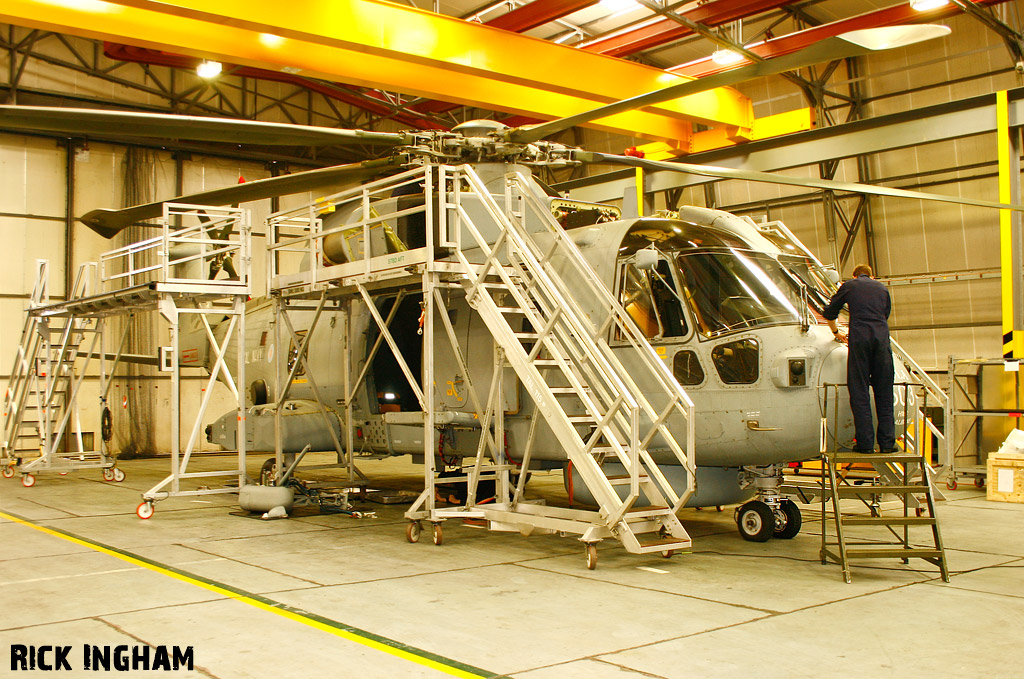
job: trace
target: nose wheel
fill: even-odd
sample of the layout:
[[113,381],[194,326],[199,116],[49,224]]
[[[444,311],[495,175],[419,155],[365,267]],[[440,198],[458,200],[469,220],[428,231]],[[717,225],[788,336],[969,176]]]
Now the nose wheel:
[[792,539],[798,534],[802,526],[802,515],[795,502],[788,499],[781,499],[775,508],[760,500],[753,500],[743,505],[736,511],[735,518],[740,535],[746,540],[754,542],[765,542],[773,538],[784,539]]

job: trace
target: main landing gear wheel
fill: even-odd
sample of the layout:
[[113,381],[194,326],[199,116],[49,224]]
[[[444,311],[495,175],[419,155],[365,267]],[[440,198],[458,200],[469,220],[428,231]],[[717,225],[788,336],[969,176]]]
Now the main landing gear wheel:
[[792,539],[798,534],[802,526],[802,514],[794,501],[786,499],[780,500],[780,506],[776,513],[776,525],[772,536],[779,539]]
[[736,520],[738,529],[741,535],[745,540],[757,542],[767,542],[772,536],[775,529],[775,517],[771,508],[764,502],[757,500],[753,500],[741,506],[737,512]]
[[434,523],[432,532],[433,536],[433,543],[438,546],[442,545],[443,541],[443,531],[441,523]]
[[408,542],[415,543],[419,541],[422,529],[420,522],[416,521],[411,521],[407,524],[406,531],[406,535]]
[[35,484],[36,480],[33,474],[27,473],[22,476],[22,482],[23,486],[27,487],[31,487]]
[[598,557],[596,545],[592,543],[586,544],[586,564],[588,569],[592,570],[596,569]]
[[2,470],[2,477],[10,479],[15,475],[15,468],[13,464],[11,465],[5,465]]
[[148,501],[144,501],[138,505],[136,512],[139,518],[145,520],[151,518],[155,511],[153,502]]

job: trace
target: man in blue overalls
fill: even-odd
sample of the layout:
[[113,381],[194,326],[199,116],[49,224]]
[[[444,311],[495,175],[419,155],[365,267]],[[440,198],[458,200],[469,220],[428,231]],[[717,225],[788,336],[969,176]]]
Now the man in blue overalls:
[[[869,387],[874,394],[877,423],[877,442],[881,452],[896,452],[893,410],[893,390],[894,372],[887,320],[891,310],[891,298],[885,286],[872,278],[872,272],[869,266],[862,264],[854,268],[852,279],[844,282],[822,313],[839,342],[848,340],[847,383],[856,432],[854,452],[874,453],[875,434],[872,421]],[[849,338],[839,330],[835,320],[844,305],[849,309]]]

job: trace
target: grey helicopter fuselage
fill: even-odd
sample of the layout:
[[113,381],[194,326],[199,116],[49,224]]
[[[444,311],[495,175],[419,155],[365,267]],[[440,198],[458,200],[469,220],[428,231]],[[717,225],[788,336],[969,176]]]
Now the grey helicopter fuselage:
[[[669,217],[620,219],[614,207],[575,203],[549,195],[537,183],[536,192],[554,206],[583,256],[631,317],[695,403],[697,491],[688,504],[702,506],[738,503],[754,493],[738,484],[738,470],[804,460],[818,456],[826,384],[845,383],[846,352],[816,314],[815,305],[831,293],[818,276],[805,275],[816,264],[785,252],[749,221],[715,209],[685,208]],[[354,395],[352,411],[355,453],[422,456],[425,452],[422,424],[391,413],[414,413],[422,408],[387,344],[382,344]],[[328,306],[314,328],[307,359],[338,438],[345,442],[345,386],[361,373],[381,332],[362,300],[350,298]],[[470,380],[478,393],[488,394],[496,358],[491,335],[460,289],[446,291],[445,306],[471,375],[462,375],[440,323],[435,324],[434,391],[436,409],[473,415],[466,385]],[[284,342],[275,345],[273,300],[257,299],[247,307],[246,374],[252,406],[247,421],[248,450],[275,450],[273,398],[281,350],[289,353],[279,368],[286,377],[297,349],[282,327],[276,330]],[[281,416],[283,451],[293,454],[309,444],[313,450],[332,450],[334,445],[315,402],[308,370],[300,365]],[[424,346],[420,326],[422,292],[413,290],[399,297],[392,293],[373,298],[381,317],[394,313],[388,328],[413,375],[421,375]],[[503,382],[507,453],[515,461],[527,437],[536,408],[510,370]],[[455,420],[429,448],[443,465],[476,453],[479,431]],[[549,428],[538,427],[532,453],[534,467],[560,468],[567,456]],[[829,426],[841,445],[851,445],[853,427],[844,389],[830,392],[839,407]],[[423,224],[399,220],[391,234],[412,248],[423,245]],[[233,412],[208,429],[208,439],[229,448],[235,446]],[[358,205],[325,217],[325,228],[358,220]],[[339,260],[352,255],[352,244],[324,243],[325,256]],[[529,172],[526,167],[495,164],[480,173],[496,181],[511,169]],[[380,214],[418,199],[410,194],[381,201]],[[301,335],[309,326],[312,312],[294,313],[292,322]],[[378,242],[368,244],[371,250],[393,248],[381,233]],[[897,361],[897,382],[910,381],[901,362]],[[651,449],[656,461],[669,465],[671,456]],[[604,339],[614,351],[619,341],[610,329]],[[555,270],[570,263],[554,259]],[[600,309],[581,309],[595,318]]]

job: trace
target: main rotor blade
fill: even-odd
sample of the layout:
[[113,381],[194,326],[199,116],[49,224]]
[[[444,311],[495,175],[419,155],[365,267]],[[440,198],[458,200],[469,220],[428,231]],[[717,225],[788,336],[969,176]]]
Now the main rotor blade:
[[723,167],[648,160],[633,157],[592,152],[576,152],[575,158],[584,162],[618,164],[658,171],[669,171],[725,179],[733,179],[794,186],[900,198],[907,198],[990,208],[1009,209],[1024,212],[1024,205],[1012,204],[922,192],[857,183],[822,179],[788,177],[783,175],[757,171],[743,170]]
[[253,181],[213,190],[117,210],[105,209],[94,210],[81,217],[80,221],[105,238],[112,238],[121,230],[139,221],[158,217],[163,215],[163,203],[174,202],[196,205],[226,205],[303,192],[348,181],[364,179],[403,164],[400,155],[352,164],[319,169]]
[[905,46],[949,34],[951,30],[945,26],[926,24],[883,27],[848,32],[822,40],[803,50],[701,78],[684,82],[659,90],[609,104],[581,113],[528,127],[515,128],[507,132],[508,141],[519,143],[531,143],[578,125],[616,114],[715,89],[824,62],[860,56],[876,51]]
[[0,128],[29,131],[47,131],[75,135],[84,135],[194,140],[244,144],[312,146],[365,144],[392,146],[410,143],[411,136],[404,133],[389,133],[210,117],[51,107],[37,107],[2,105],[0,109]]

